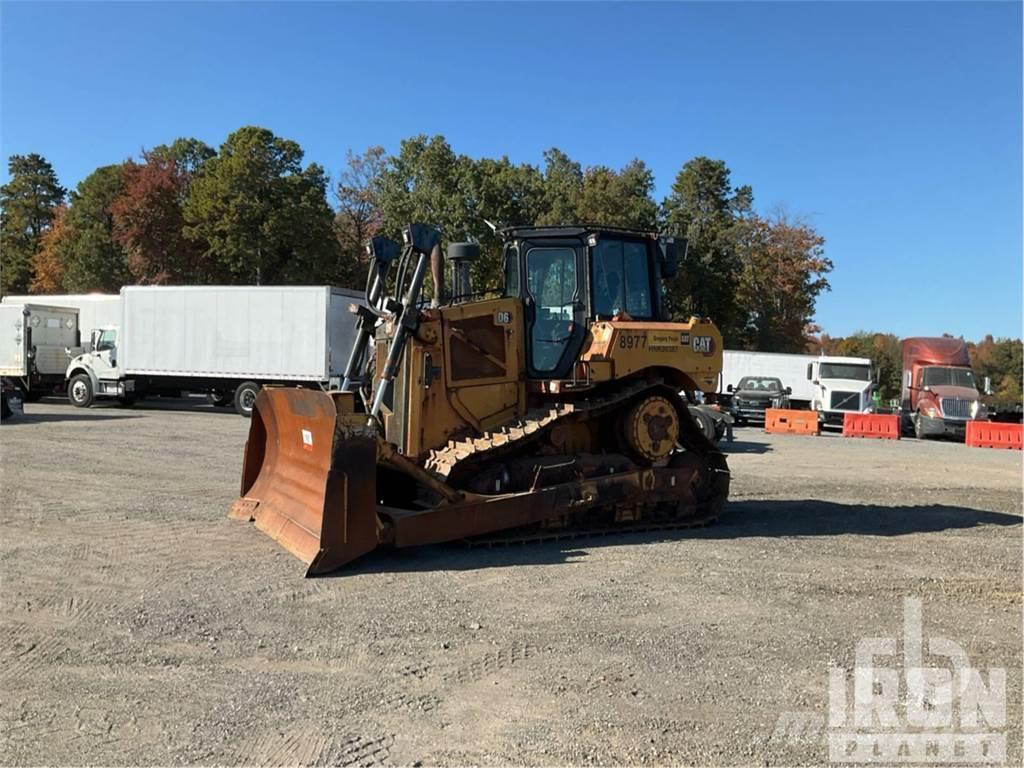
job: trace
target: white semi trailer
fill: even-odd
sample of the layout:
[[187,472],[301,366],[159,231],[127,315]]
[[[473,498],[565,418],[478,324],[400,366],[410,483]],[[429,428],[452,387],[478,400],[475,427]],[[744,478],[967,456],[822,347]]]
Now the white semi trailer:
[[216,405],[233,406],[241,415],[250,415],[258,390],[266,384],[338,389],[354,336],[355,317],[347,307],[364,301],[362,293],[324,286],[282,287],[156,286],[122,287],[120,322],[95,329],[86,352],[72,360],[66,371],[68,399],[76,406],[87,407],[100,398],[116,398],[125,406],[148,393],[205,392]]
[[822,424],[841,424],[846,412],[867,412],[873,408],[872,396],[875,385],[873,366],[869,358],[827,356],[723,350],[722,388],[732,396],[731,409],[740,420],[750,420],[755,409],[763,412],[766,407],[772,407],[770,397],[751,396],[751,389],[741,386],[745,379],[780,379],[783,388],[790,389],[785,395],[790,408],[815,410]]
[[53,391],[62,384],[69,357],[81,352],[81,335],[79,330],[77,309],[33,303],[1,303],[0,308],[0,375],[18,389],[26,400],[34,400]]

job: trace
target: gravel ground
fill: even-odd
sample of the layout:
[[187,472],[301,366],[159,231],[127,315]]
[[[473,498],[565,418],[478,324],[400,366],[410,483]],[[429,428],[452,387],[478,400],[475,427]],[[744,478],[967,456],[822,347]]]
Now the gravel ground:
[[[1006,668],[1007,720],[992,727],[1006,736],[1008,765],[1021,765],[1021,455],[945,443],[768,436],[748,427],[729,448],[734,492],[719,525],[694,532],[638,535],[473,551],[452,545],[372,555],[339,577],[304,580],[300,564],[257,530],[224,516],[237,490],[247,422],[232,413],[183,402],[82,411],[57,402],[27,404],[25,417],[2,425],[0,570],[3,620],[0,647],[0,762],[7,764],[429,765],[434,764],[819,764],[828,761],[829,665],[851,668],[861,638],[892,637],[902,644],[905,598],[921,599],[925,637],[953,639],[977,669]],[[801,732],[778,727],[791,713],[812,725]],[[899,668],[900,652],[878,662]]]

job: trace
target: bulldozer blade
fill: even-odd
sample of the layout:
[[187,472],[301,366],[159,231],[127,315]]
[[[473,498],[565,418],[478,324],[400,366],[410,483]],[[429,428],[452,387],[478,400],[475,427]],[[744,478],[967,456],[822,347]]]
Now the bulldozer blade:
[[241,494],[231,507],[229,517],[250,521],[307,565],[307,576],[331,571],[374,549],[378,543],[376,505],[376,438],[345,429],[332,397],[320,391],[290,388],[265,388],[259,393],[254,406],[242,472]]

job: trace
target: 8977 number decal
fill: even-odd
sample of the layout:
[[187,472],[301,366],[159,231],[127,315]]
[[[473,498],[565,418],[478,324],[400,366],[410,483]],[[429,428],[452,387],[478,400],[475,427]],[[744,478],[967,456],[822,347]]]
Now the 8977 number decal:
[[646,348],[647,344],[647,338],[646,333],[638,334],[621,333],[618,338],[618,346],[623,349]]

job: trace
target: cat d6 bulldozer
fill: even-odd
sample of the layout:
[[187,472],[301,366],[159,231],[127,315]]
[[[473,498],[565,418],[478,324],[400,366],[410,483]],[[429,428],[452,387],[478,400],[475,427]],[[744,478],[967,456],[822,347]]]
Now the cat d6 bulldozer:
[[[240,497],[232,505],[230,516],[252,522],[308,565],[307,576],[334,570],[380,546],[404,547],[456,540],[521,540],[634,528],[685,527],[715,521],[728,492],[729,474],[725,459],[694,422],[687,407],[695,392],[716,390],[722,359],[721,334],[707,317],[672,323],[666,310],[662,282],[673,274],[683,243],[651,233],[590,226],[520,227],[503,229],[504,290],[474,294],[469,275],[480,249],[473,243],[451,243],[444,256],[440,231],[421,223],[405,227],[402,244],[377,236],[366,247],[370,267],[364,304],[355,305],[356,335],[340,391],[265,387],[256,398],[245,454]],[[428,271],[432,297],[425,301]]]

